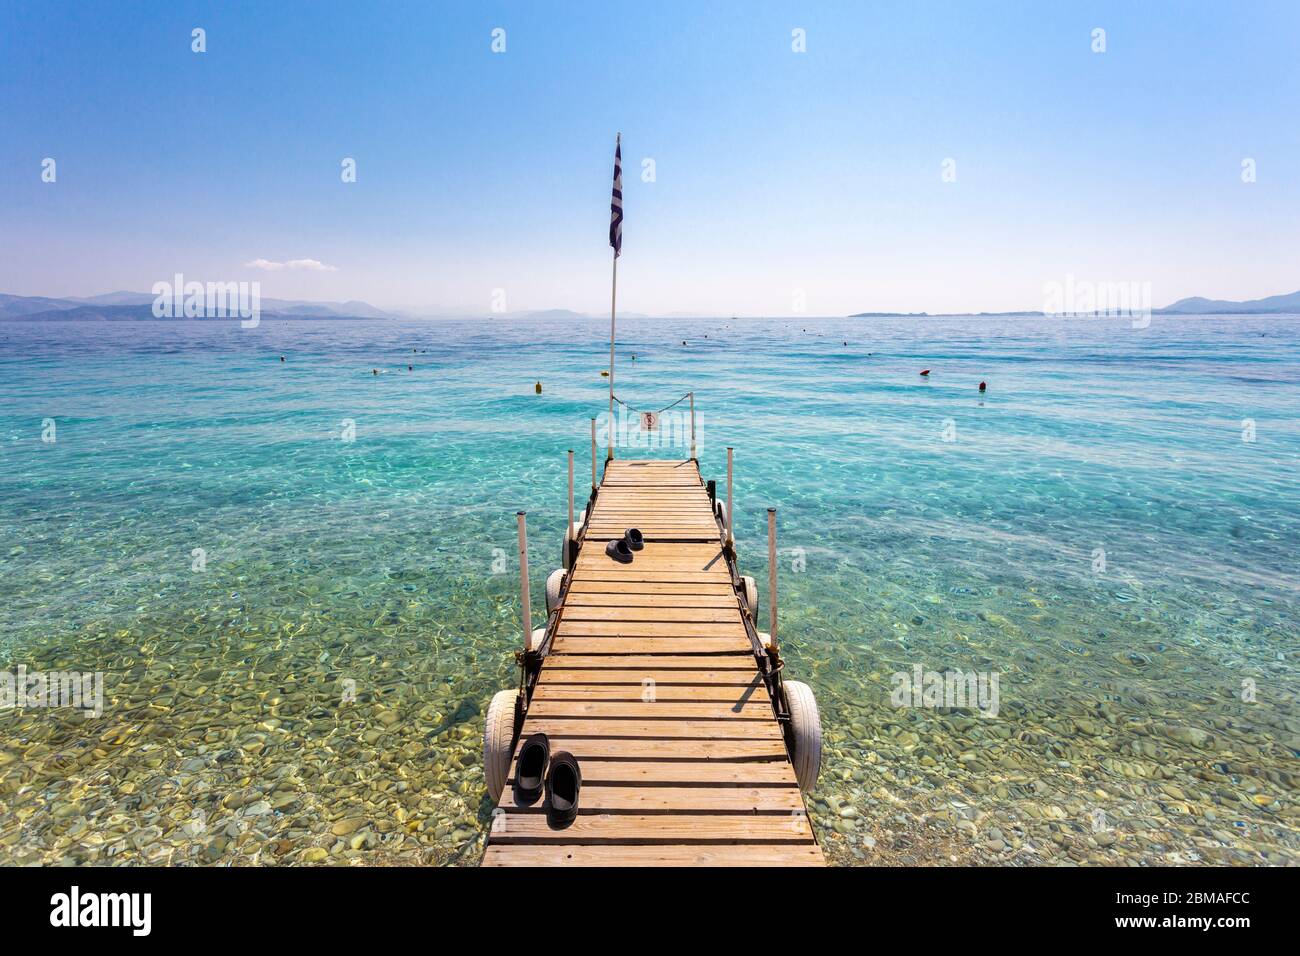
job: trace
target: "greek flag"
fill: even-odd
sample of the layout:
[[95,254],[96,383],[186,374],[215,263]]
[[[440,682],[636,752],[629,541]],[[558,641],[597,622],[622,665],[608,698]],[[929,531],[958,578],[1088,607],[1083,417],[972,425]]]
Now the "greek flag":
[[613,177],[613,184],[611,206],[611,219],[609,233],[609,241],[614,250],[615,259],[621,255],[621,239],[623,212],[622,207],[621,160],[621,133],[616,141],[616,150]]

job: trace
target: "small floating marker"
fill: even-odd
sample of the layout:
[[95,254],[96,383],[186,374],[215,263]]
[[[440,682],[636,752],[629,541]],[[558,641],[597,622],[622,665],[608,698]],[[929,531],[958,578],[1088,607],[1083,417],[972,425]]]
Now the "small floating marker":
[[634,352],[631,357],[631,359],[634,363],[636,360],[636,356]]
[[981,381],[979,384],[978,389],[981,393],[985,392],[987,387],[985,381]]
[[930,373],[931,369],[925,369],[920,372],[921,377],[928,377]]
[[609,376],[609,372],[604,370],[603,369],[600,373],[601,377],[607,377]]
[[686,340],[683,340],[682,343],[683,346],[687,345],[687,344]]
[[413,366],[409,364],[408,365],[408,371],[413,371]]
[[286,362],[285,361],[285,357],[280,355],[279,360],[282,363]]
[[542,385],[540,381],[538,381],[535,386],[535,394],[542,394]]

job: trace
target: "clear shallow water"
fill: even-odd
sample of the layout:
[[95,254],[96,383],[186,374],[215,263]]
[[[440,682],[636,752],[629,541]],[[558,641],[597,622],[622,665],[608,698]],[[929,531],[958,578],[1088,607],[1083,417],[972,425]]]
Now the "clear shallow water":
[[[815,688],[827,737],[823,773],[809,806],[830,858],[840,863],[1290,862],[1299,860],[1296,553],[1300,535],[1300,317],[1157,318],[1143,331],[1124,321],[983,318],[622,322],[617,391],[633,405],[656,409],[695,388],[705,475],[725,479],[725,445],[736,446],[737,541],[743,570],[766,580],[765,507],[780,509],[783,646],[792,674]],[[476,862],[487,818],[478,745],[487,698],[510,683],[518,630],[514,511],[528,509],[536,609],[564,527],[565,449],[589,475],[588,417],[604,407],[603,323],[265,322],[255,331],[224,323],[0,324],[0,668],[103,670],[108,701],[100,719],[48,708],[0,713],[0,862]],[[999,716],[891,705],[891,674],[917,666],[999,674]],[[56,442],[41,441],[44,418],[56,420]]]

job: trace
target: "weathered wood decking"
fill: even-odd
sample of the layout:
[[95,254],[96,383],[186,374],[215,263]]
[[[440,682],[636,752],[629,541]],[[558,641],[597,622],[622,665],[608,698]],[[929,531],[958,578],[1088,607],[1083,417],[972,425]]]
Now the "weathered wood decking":
[[[694,461],[613,461],[606,468],[519,739],[547,732],[553,751],[568,750],[580,760],[583,781],[578,818],[569,828],[549,827],[543,801],[527,807],[515,803],[513,764],[489,833],[483,865],[821,865],[824,861],[809,824],[779,724],[757,665],[708,496]],[[605,543],[631,527],[641,528],[647,543],[629,566],[606,557]]]

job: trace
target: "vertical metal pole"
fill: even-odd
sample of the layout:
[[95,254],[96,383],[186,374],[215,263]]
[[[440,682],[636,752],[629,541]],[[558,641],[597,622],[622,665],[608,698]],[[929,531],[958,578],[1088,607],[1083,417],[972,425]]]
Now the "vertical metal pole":
[[574,522],[574,452],[571,448],[568,452],[568,523],[566,531],[566,571],[572,563],[572,555],[574,548],[573,526]]
[[526,511],[517,511],[519,553],[521,580],[521,612],[523,643],[523,648],[526,654],[531,648],[531,639],[532,635],[527,548]]
[[609,414],[610,420],[608,440],[608,457],[611,461],[614,457],[613,448],[614,384],[615,348],[615,315],[617,268],[618,254],[616,250],[613,259],[611,305],[610,365],[609,370]]
[[726,525],[727,544],[734,547],[734,540],[733,525],[734,521],[733,500],[733,448],[729,446],[727,450],[727,492]]
[[696,439],[695,416],[694,396],[693,391],[689,393],[690,397],[691,436],[691,458],[693,461],[696,457]]
[[591,451],[592,455],[591,476],[591,488],[594,493],[597,486],[597,451],[596,428],[596,418],[591,418]]
[[777,610],[778,606],[777,591],[777,549],[776,508],[768,508],[768,546],[769,568],[769,630],[770,638],[769,647],[774,650],[777,648]]

